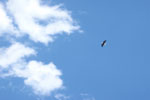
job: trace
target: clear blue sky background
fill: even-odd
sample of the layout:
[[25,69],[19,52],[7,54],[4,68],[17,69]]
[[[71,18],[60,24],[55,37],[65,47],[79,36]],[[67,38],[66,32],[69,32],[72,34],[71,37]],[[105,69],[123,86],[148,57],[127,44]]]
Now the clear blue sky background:
[[[68,88],[63,92],[67,95],[73,96],[72,100],[82,100],[79,94],[82,93],[87,93],[93,97],[97,100],[150,100],[150,35],[150,0],[58,0],[54,1],[51,1],[55,4],[60,3],[64,3],[64,7],[72,11],[72,16],[80,23],[81,29],[85,32],[81,33],[76,32],[70,36],[64,35],[59,36],[54,43],[48,45],[47,47],[39,44],[37,45],[40,47],[38,56],[37,60],[40,60],[46,63],[52,61],[56,64],[58,68],[62,70],[63,74],[62,78],[64,81],[64,85]],[[29,96],[29,90],[22,93],[16,90],[22,87],[23,81],[19,79],[11,79],[0,80],[1,89],[0,90],[0,100],[36,100],[35,96]],[[107,39],[107,44],[103,49],[100,45],[101,41]],[[12,84],[17,84],[15,89],[10,88],[8,82],[12,81]],[[1,45],[7,44],[5,40],[1,39]],[[49,97],[45,97],[45,100],[52,100],[55,98]],[[6,85],[9,88],[1,88]]]

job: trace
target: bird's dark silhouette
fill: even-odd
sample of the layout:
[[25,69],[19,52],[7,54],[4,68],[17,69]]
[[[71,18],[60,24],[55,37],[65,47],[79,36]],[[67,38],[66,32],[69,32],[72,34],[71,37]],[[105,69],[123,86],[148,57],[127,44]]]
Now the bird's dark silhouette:
[[106,44],[106,40],[105,40],[101,43],[101,47],[104,47]]

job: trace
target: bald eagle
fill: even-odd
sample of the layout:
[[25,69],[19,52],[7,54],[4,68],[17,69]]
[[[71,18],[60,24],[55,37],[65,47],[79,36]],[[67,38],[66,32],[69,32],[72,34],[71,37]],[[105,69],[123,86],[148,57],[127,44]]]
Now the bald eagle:
[[105,40],[101,43],[101,47],[105,46],[106,44],[106,40]]

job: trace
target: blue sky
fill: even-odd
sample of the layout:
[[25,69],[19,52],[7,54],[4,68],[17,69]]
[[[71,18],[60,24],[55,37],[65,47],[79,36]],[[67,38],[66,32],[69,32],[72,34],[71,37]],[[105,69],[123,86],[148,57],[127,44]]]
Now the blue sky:
[[[54,91],[51,96],[42,96],[34,94],[32,89],[24,84],[23,78],[19,78],[9,77],[0,79],[0,98],[3,100],[41,100],[56,100],[53,95],[56,93],[60,93],[70,97],[68,100],[134,100],[149,100],[150,98],[149,93],[150,95],[150,72],[149,74],[150,66],[149,58],[150,56],[149,36],[150,19],[150,9],[149,5],[150,1],[146,0],[128,0],[124,1],[116,0],[95,0],[91,1],[71,0],[57,0],[52,2],[52,4],[56,4],[63,3],[63,7],[68,10],[72,12],[72,18],[75,19],[83,31],[84,32],[75,31],[69,35],[64,34],[58,35],[54,42],[45,45],[41,43],[34,42],[26,37],[20,38],[15,40],[29,45],[36,49],[37,55],[32,57],[32,56],[25,60],[35,60],[43,62],[44,64],[48,64],[49,62],[53,62],[62,73],[61,78],[66,89],[58,90]],[[8,46],[10,42],[3,36],[0,40],[0,47]],[[100,45],[101,41],[107,39],[107,44],[103,49]],[[59,100],[64,100],[63,98]]]

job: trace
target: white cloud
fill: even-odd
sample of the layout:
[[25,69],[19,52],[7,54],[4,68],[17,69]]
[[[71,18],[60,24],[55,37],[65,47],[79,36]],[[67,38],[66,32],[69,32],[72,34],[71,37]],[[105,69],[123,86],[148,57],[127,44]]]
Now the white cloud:
[[87,93],[81,93],[80,95],[82,98],[82,100],[97,100],[95,98]]
[[[44,5],[40,2],[44,2],[44,0],[8,0],[4,3],[0,3],[0,36],[2,36],[6,37],[6,33],[11,35],[9,36],[21,36],[28,35],[31,40],[35,42],[40,42],[46,44],[53,41],[54,40],[53,36],[64,33],[69,34],[76,30],[80,30],[80,28],[73,19],[72,20],[71,13],[67,10],[65,10],[59,5],[52,6],[48,5]],[[27,63],[26,58],[32,55],[36,54],[36,51],[30,47],[28,47],[20,43],[15,42],[17,43],[13,43],[10,47],[0,48],[0,77],[5,77],[12,76],[22,78],[24,79],[24,83],[28,86],[32,87],[32,88],[36,94],[44,95],[48,95],[53,91],[57,89],[61,89],[63,86],[63,81],[60,77],[62,74],[60,70],[56,68],[56,66],[51,62],[48,64],[44,64],[43,62],[39,62],[34,60],[28,62]],[[68,98],[62,95],[57,95],[56,97],[60,99],[66,99]]]
[[[58,5],[54,6],[43,5],[41,4],[42,0],[8,0],[7,4],[7,8],[13,16],[15,20],[14,21],[18,26],[21,35],[22,34],[28,34],[30,38],[31,39],[36,42],[41,42],[46,44],[53,41],[53,37],[52,36],[57,34],[61,34],[65,32],[69,34],[75,30],[79,30],[79,26],[73,24],[75,24],[75,23],[71,17],[69,11],[61,9],[62,8]],[[44,24],[46,25],[43,25]]]
[[35,54],[35,51],[32,49],[23,45],[24,44],[17,43],[15,43],[10,46],[11,47],[5,48],[0,48],[0,67],[5,68],[7,68],[11,65],[19,62],[23,60],[24,57],[29,56]]
[[6,12],[3,5],[0,3],[0,36],[4,33],[8,33],[9,31],[10,34],[15,33],[17,36],[16,32],[17,34],[17,29],[16,31],[12,24],[12,21],[9,16],[7,16]]
[[61,80],[60,78],[61,74],[62,75],[61,71],[56,68],[56,67],[52,62],[46,65],[41,62],[33,61],[28,61],[30,62],[25,61],[25,57],[31,56],[32,55],[36,53],[33,49],[23,45],[24,44],[16,43],[15,43],[10,46],[11,47],[5,48],[0,48],[0,65],[1,71],[0,76],[2,77],[6,77],[10,76],[19,77],[24,79],[24,83],[32,88],[36,94],[43,95],[48,95],[53,91],[57,89],[61,89],[63,84],[62,78]]
[[80,93],[81,96],[88,96],[90,94],[84,93]]
[[19,69],[18,67],[14,67],[13,69],[14,75],[18,77],[25,78],[25,81],[24,81],[26,85],[31,86],[36,94],[43,95],[50,95],[51,92],[57,89],[58,89],[62,88],[63,82],[60,78],[61,74],[60,69],[59,71],[53,63],[48,63],[50,64],[45,65],[41,62],[34,61],[30,61],[24,68],[25,69]]
[[63,94],[59,93],[55,95],[55,98],[58,100],[66,100],[70,99],[70,96],[67,96]]

